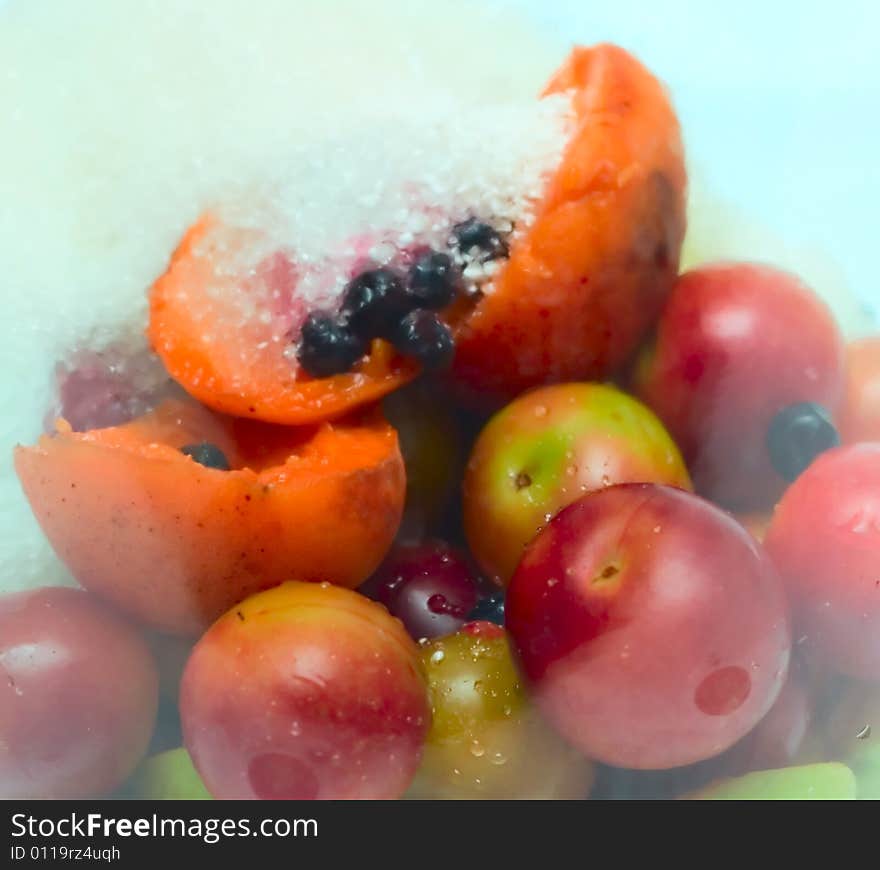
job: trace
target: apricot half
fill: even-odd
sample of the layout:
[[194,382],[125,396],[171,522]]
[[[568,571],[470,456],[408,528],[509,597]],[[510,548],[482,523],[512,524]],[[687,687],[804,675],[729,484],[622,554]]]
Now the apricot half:
[[[632,56],[612,44],[574,49],[542,94],[571,96],[560,157],[547,168],[537,195],[529,195],[527,213],[517,216],[502,258],[492,261],[491,278],[476,292],[462,294],[441,315],[454,334],[456,349],[451,375],[463,395],[480,406],[497,404],[532,386],[557,381],[603,377],[626,360],[657,316],[675,278],[685,227],[685,170],[678,122],[662,85]],[[401,263],[374,252],[384,238],[382,230],[367,226],[313,254],[297,255],[298,238],[287,238],[270,216],[241,221],[221,209],[205,214],[188,232],[150,294],[149,340],[174,379],[201,402],[224,413],[284,424],[303,424],[336,417],[392,391],[416,376],[419,364],[397,353],[386,340],[376,339],[351,371],[326,377],[310,377],[298,363],[296,350],[301,328],[311,308],[337,309],[345,282],[366,263],[404,269],[420,249],[450,244],[463,213],[447,213],[429,197],[412,205],[414,214],[435,225],[430,232],[407,232],[391,245]],[[404,179],[403,187],[420,190],[419,179]],[[365,255],[345,260],[360,245]],[[477,215],[481,219],[505,219],[503,215]]]
[[457,327],[454,377],[480,394],[505,400],[535,384],[604,377],[625,361],[658,315],[675,280],[685,228],[686,176],[679,125],[664,88],[635,58],[617,46],[604,44],[589,48],[576,47],[548,84],[543,95],[572,92],[576,123],[559,167],[548,182],[529,230],[511,246],[510,259],[494,281],[494,288]]
[[[183,634],[198,632],[234,604],[253,593],[288,580],[325,581],[355,588],[377,567],[391,543],[402,515],[406,479],[395,432],[375,411],[358,419],[293,430],[249,421],[223,419],[187,403],[169,402],[147,415],[122,426],[75,434],[62,423],[53,437],[42,437],[36,446],[16,448],[15,465],[28,500],[49,541],[80,584],[157,629]],[[232,470],[204,467],[180,451],[181,446],[208,441],[223,450]]]

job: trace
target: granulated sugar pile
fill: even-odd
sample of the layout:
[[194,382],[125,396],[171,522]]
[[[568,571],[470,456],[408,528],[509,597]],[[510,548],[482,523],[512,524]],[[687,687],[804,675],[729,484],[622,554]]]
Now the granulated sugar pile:
[[[81,366],[80,381],[105,374],[135,381],[145,389],[162,386],[162,377],[142,355],[147,286],[161,273],[184,230],[207,206],[242,202],[253,220],[266,205],[282,218],[272,232],[296,238],[299,258],[336,249],[344,271],[345,245],[368,212],[379,243],[402,244],[416,221],[434,216],[416,203],[441,205],[444,215],[433,232],[446,233],[444,223],[470,209],[492,211],[490,217],[514,221],[525,217],[543,172],[558,158],[563,109],[558,100],[541,107],[533,98],[564,55],[564,46],[543,44],[529,23],[464,0],[437,3],[300,0],[215,0],[211,4],[176,0],[86,0],[62,4],[39,0],[0,0],[0,204],[0,242],[5,310],[1,348],[5,398],[0,434],[0,589],[17,589],[66,579],[31,516],[11,468],[11,447],[35,439],[52,404],[55,378]],[[289,166],[286,183],[278,184],[278,166]],[[400,186],[401,178],[417,175],[414,186]],[[120,349],[132,351],[134,364],[120,358]]]
[[[272,343],[283,343],[294,366],[295,338],[308,311],[319,309],[335,310],[348,280],[368,266],[400,265],[413,250],[454,250],[453,227],[473,217],[491,225],[512,241],[529,226],[548,177],[560,161],[572,124],[570,97],[561,94],[541,100],[529,94],[516,103],[466,107],[453,100],[435,100],[430,116],[416,113],[367,118],[341,135],[298,142],[277,161],[275,175],[212,210],[219,219],[195,249],[215,265],[215,281],[207,292],[222,303],[215,307],[189,303],[186,284],[177,289],[179,301],[202,314],[205,342],[226,342],[230,333],[258,324],[264,340],[242,343],[241,371],[261,364],[260,356],[273,353]],[[465,252],[458,252],[466,289],[490,293],[497,262],[468,259]],[[283,298],[277,275],[279,253],[296,279],[296,302]]]

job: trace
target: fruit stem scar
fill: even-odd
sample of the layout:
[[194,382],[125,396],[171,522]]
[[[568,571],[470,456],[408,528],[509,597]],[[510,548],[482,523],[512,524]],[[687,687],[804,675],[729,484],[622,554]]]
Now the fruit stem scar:
[[532,479],[528,473],[521,471],[515,476],[514,484],[517,491],[529,487],[532,483]]
[[592,577],[591,585],[605,585],[620,573],[621,569],[620,565],[615,561],[609,562],[599,571]]

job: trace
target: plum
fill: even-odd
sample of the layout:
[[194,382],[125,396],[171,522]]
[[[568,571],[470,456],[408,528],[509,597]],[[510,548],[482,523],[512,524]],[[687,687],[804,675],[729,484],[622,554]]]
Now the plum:
[[124,781],[146,753],[155,723],[158,700],[158,672],[146,645],[137,633],[126,623],[84,591],[57,587],[5,595],[0,600],[0,795],[5,799],[69,799],[101,796],[115,789]]
[[766,548],[786,583],[793,606],[798,635],[803,638],[803,646],[829,668],[865,680],[880,680],[880,444],[864,443],[840,447],[823,455],[789,488],[778,505],[765,539]]
[[480,433],[470,457],[463,485],[464,523],[469,545],[482,570],[497,583],[507,583],[527,543],[554,514],[586,492],[621,482],[659,482],[690,489],[690,481],[679,451],[655,415],[644,405],[612,386],[593,383],[568,383],[537,389],[517,399],[495,415]]
[[427,738],[422,764],[408,794],[409,798],[492,799],[586,798],[593,779],[593,766],[552,732],[528,701],[503,629],[488,622],[473,622],[451,635],[422,646],[422,661],[428,677],[433,709],[433,724]]
[[[770,506],[800,468],[787,469],[791,456],[805,456],[807,462],[821,449],[833,445],[833,434],[822,414],[833,413],[842,395],[844,362],[843,340],[827,306],[793,275],[765,266],[743,263],[704,266],[679,277],[658,325],[655,338],[638,360],[634,380],[637,394],[658,413],[680,446],[692,475],[697,492],[736,510],[750,510]],[[810,404],[812,413],[787,421],[768,447],[768,437],[776,415],[796,405]],[[775,447],[777,468],[771,460],[771,447]]]
[[430,724],[430,708],[417,646],[382,606],[353,591],[324,584],[290,582],[246,599],[218,620],[198,642],[184,672],[181,690],[181,713],[185,745],[209,792],[218,799],[392,799],[402,796],[418,766],[424,738]]
[[416,545],[400,545],[394,548],[375,574],[359,588],[360,592],[385,605],[393,616],[399,618],[414,639],[433,638],[454,632],[465,623],[467,617],[478,601],[479,581],[466,555],[441,541],[435,540]]
[[508,628],[537,705],[559,732],[586,755],[612,765],[641,769],[661,769],[693,763],[723,752],[752,729],[773,705],[786,678],[791,644],[788,608],[780,579],[752,536],[726,513],[688,492],[657,484],[623,484],[588,494],[562,511],[530,544],[509,586],[506,611]]

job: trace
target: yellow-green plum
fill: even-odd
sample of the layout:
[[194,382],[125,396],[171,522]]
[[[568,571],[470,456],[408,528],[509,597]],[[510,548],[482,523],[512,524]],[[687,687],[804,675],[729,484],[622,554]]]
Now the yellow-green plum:
[[422,645],[421,657],[428,677],[434,722],[428,735],[421,766],[407,795],[410,799],[573,799],[586,797],[593,782],[593,765],[562,741],[540,718],[528,699],[513,660],[504,629],[487,622],[471,622],[456,633]]
[[690,480],[679,450],[654,413],[637,400],[611,385],[592,383],[568,383],[541,388],[521,396],[496,414],[483,429],[471,453],[463,484],[464,526],[472,553],[488,576],[503,586],[509,580],[527,544],[555,514],[587,492],[615,484],[631,482],[656,482],[690,490]]

